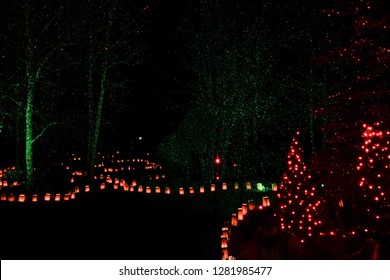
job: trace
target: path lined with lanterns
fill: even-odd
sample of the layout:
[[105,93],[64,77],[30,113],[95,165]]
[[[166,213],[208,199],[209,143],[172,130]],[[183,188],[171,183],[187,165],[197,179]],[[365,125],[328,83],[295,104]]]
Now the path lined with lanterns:
[[[297,140],[294,137],[287,158],[288,168],[280,185],[270,183],[267,187],[260,183],[222,183],[198,186],[178,187],[163,186],[165,177],[161,165],[142,159],[123,159],[119,153],[108,156],[101,156],[99,162],[95,167],[96,175],[92,184],[83,184],[86,174],[79,170],[70,171],[72,166],[81,164],[81,158],[74,154],[70,155],[69,160],[61,165],[70,173],[70,188],[66,193],[52,192],[31,194],[18,192],[21,183],[7,181],[7,173],[15,168],[7,168],[0,171],[0,203],[26,203],[65,202],[75,200],[82,194],[95,193],[107,191],[114,191],[147,195],[159,195],[179,197],[193,197],[216,193],[243,192],[256,193],[256,199],[242,199],[239,205],[224,224],[220,233],[220,245],[222,259],[234,259],[234,253],[230,252],[232,237],[237,229],[253,216],[248,214],[259,212],[265,212],[274,217],[277,225],[283,232],[287,228],[292,232],[296,231],[297,240],[301,243],[312,240],[315,235],[329,242],[361,236],[368,236],[375,234],[375,230],[364,224],[346,230],[336,226],[328,225],[324,228],[319,210],[326,202],[317,193],[319,186],[313,184],[311,173],[302,160],[302,152]],[[373,127],[365,125],[363,134],[364,144],[362,148],[364,152],[358,159],[357,171],[361,172],[365,167],[369,172],[361,175],[359,187],[368,189],[364,197],[372,198],[373,203],[368,205],[367,211],[375,213],[373,219],[378,220],[389,217],[387,194],[383,189],[383,184],[388,176],[387,170],[390,157],[388,153],[390,131],[382,131],[376,128],[377,124]],[[362,249],[350,254],[350,258],[357,257],[366,245],[374,248],[370,258],[378,258],[380,245],[368,238]],[[149,180],[144,181],[144,185],[131,178],[131,171],[142,169]],[[373,174],[370,169],[376,161],[382,164],[384,170],[377,170]],[[343,198],[338,198],[336,202],[341,210],[344,206]],[[377,202],[383,200],[382,205]],[[271,211],[262,211],[266,209],[271,209]]]
[[[0,203],[16,203],[33,205],[35,204],[69,202],[78,199],[81,195],[85,195],[107,191],[112,191],[147,195],[151,194],[181,197],[212,194],[218,192],[238,191],[243,187],[243,191],[256,192],[258,199],[252,199],[244,203],[238,208],[236,213],[232,213],[231,217],[231,221],[226,222],[222,230],[221,241],[222,259],[234,258],[228,254],[228,247],[230,227],[238,225],[238,222],[243,220],[248,211],[261,210],[265,207],[270,207],[271,200],[267,193],[277,191],[277,185],[273,184],[267,188],[261,183],[256,183],[256,188],[252,187],[251,182],[246,182],[241,185],[237,182],[231,185],[224,183],[196,186],[184,187],[155,186],[143,185],[132,179],[128,181],[120,177],[128,177],[129,173],[141,168],[147,172],[154,171],[155,174],[148,174],[149,180],[155,184],[160,180],[165,179],[161,165],[144,159],[125,159],[119,158],[119,151],[117,154],[106,156],[101,156],[101,162],[95,166],[96,174],[93,184],[88,184],[82,185],[86,175],[84,172],[76,170],[72,171],[71,166],[80,164],[82,158],[72,153],[67,162],[61,164],[70,176],[69,183],[70,189],[65,192],[24,193],[19,191],[23,185],[15,181],[11,182],[7,181],[7,173],[15,169],[15,167],[11,167],[0,170]],[[134,165],[143,165],[143,167],[136,166]]]
[[[230,185],[226,183],[213,184],[194,187],[169,187],[142,185],[135,180],[128,181],[120,178],[120,173],[122,173],[136,170],[135,164],[139,165],[144,164],[144,170],[149,171],[157,171],[156,174],[149,175],[150,181],[155,183],[166,177],[161,173],[162,169],[160,165],[143,159],[113,159],[118,155],[114,155],[101,158],[110,161],[112,166],[102,162],[96,165],[96,170],[99,175],[95,176],[93,184],[80,185],[85,177],[85,173],[78,171],[71,171],[72,162],[77,163],[81,162],[81,158],[73,155],[67,164],[63,164],[64,168],[69,171],[71,177],[69,181],[70,190],[64,193],[55,192],[55,193],[48,192],[31,194],[27,193],[18,193],[18,188],[22,186],[17,182],[11,182],[7,181],[7,172],[14,170],[14,167],[7,168],[0,171],[0,203],[23,203],[32,205],[46,203],[66,203],[78,199],[81,195],[85,195],[108,191],[140,194],[145,196],[150,195],[154,195],[173,196],[177,198],[191,196],[195,197],[220,192],[238,191],[255,192],[258,198],[245,201],[232,213],[229,220],[226,220],[222,228],[220,237],[221,259],[226,260],[235,258],[230,251],[232,236],[237,228],[242,225],[250,214],[255,212],[262,211],[267,208],[275,209],[271,205],[271,200],[277,196],[278,188],[278,184],[273,184],[266,188],[262,183],[256,183],[254,188],[250,182],[246,182],[240,185],[238,182]],[[321,232],[320,235],[324,237],[339,237],[340,235],[337,230],[331,229],[327,232]],[[344,238],[349,235],[353,236],[362,231],[367,233],[369,229],[365,228],[341,233]]]

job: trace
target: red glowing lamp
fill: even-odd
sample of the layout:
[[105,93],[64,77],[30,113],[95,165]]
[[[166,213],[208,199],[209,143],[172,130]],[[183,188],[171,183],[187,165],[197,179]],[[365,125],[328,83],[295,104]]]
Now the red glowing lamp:
[[215,164],[218,165],[221,163],[221,159],[217,156],[214,161]]

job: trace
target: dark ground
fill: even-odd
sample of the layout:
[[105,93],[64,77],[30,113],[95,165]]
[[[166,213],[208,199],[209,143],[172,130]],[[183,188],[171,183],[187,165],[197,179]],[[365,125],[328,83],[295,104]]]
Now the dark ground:
[[76,200],[68,202],[42,202],[38,204],[26,203],[28,204],[0,202],[1,228],[0,238],[2,246],[0,252],[1,259],[123,259],[130,260],[135,259],[156,260],[173,259],[220,259],[220,235],[222,223],[217,217],[208,198],[198,199],[161,195],[148,196],[143,194],[108,191],[101,191],[93,193],[82,194]]

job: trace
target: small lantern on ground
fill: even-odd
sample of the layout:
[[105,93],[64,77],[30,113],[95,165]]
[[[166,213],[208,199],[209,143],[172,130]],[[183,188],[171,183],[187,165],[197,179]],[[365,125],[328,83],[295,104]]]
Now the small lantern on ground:
[[222,236],[226,237],[227,239],[229,236],[229,228],[227,227],[222,227]]
[[239,209],[238,207],[237,218],[239,221],[244,219],[243,210],[241,207]]
[[248,210],[248,205],[245,203],[243,203],[241,208],[242,208],[243,215],[245,216],[247,214]]
[[267,207],[270,206],[270,198],[268,196],[264,196],[262,199],[262,201],[263,207]]
[[228,260],[229,258],[228,253],[228,249],[226,248],[222,248],[222,260]]
[[237,226],[238,222],[237,215],[236,213],[232,213],[231,218],[231,225],[233,226]]
[[227,248],[228,246],[227,241],[227,237],[226,237],[222,235],[221,238],[221,248]]
[[26,198],[26,195],[24,194],[20,194],[18,198],[18,202],[25,202]]
[[261,183],[257,183],[257,190],[264,192],[265,190],[265,186]]
[[13,194],[9,194],[8,197],[8,201],[10,202],[14,202],[15,200],[15,195]]

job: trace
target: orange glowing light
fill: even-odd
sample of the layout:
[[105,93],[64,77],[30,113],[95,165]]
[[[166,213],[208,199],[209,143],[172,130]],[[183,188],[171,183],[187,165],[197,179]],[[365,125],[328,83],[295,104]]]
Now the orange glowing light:
[[270,206],[270,198],[268,196],[264,196],[262,199],[262,203],[264,207],[266,207]]
[[50,201],[51,197],[51,194],[50,193],[46,193],[44,197],[44,201]]
[[227,183],[222,183],[222,190],[227,190]]
[[240,208],[238,208],[237,217],[238,220],[243,220],[244,217],[243,210],[240,206]]
[[26,198],[26,195],[24,194],[20,194],[18,198],[18,202],[25,202]]
[[231,225],[233,226],[237,226],[238,222],[237,215],[238,214],[234,213],[231,215]]
[[243,203],[241,208],[242,208],[243,215],[245,216],[247,214],[248,210],[248,205],[245,203]]
[[221,236],[221,248],[227,248],[228,246],[227,242],[227,238],[225,236]]

